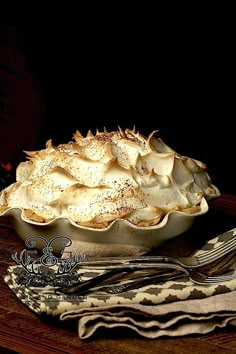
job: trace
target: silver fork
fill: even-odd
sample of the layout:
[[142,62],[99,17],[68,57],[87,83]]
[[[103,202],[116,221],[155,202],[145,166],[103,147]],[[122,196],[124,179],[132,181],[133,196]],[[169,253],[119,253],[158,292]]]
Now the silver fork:
[[[230,268],[234,263],[235,265],[236,252],[232,253],[214,263],[214,273],[211,268],[205,270],[206,274],[201,272],[196,269],[186,268],[181,265],[173,263],[139,263],[124,265],[126,264],[115,265],[104,273],[98,275],[94,277],[71,286],[64,287],[56,290],[65,294],[82,294],[97,290],[113,293],[117,293],[152,284],[182,277],[186,277],[190,279],[195,283],[204,285],[229,280],[236,278],[236,274],[231,275],[212,276],[211,274],[221,274]],[[128,282],[124,284],[116,284],[127,279]],[[140,275],[136,272],[139,271],[146,273]],[[133,278],[137,280],[132,280]]]
[[[187,277],[195,283],[201,285],[210,285],[218,283],[232,280],[236,279],[236,271],[232,271],[232,273],[222,274],[224,272],[234,265],[236,260],[236,253],[227,256],[214,265],[214,273],[211,268],[205,269],[206,273],[203,273],[195,268],[196,269],[185,269],[185,274],[178,270],[175,274],[164,270],[158,273],[148,274],[144,276],[140,276],[138,280],[131,281],[123,284],[104,284],[99,286],[92,289],[94,291],[102,291],[107,293],[116,294],[126,291],[134,290],[134,289],[164,281],[175,280],[179,278]],[[211,276],[212,273],[217,274],[221,274],[219,275]]]
[[233,251],[236,250],[236,227],[218,236],[219,237],[223,236],[229,239],[217,248],[207,251],[202,254],[185,257],[154,256],[122,257],[106,257],[89,259],[79,263],[79,267],[91,269],[91,268],[108,269],[113,269],[118,266],[140,263],[160,263],[158,262],[167,263],[172,263],[180,265],[186,268],[197,268],[202,267],[214,262]]
[[[111,294],[118,294],[124,292],[131,291],[135,289],[150,285],[153,285],[158,282],[159,283],[164,281],[175,280],[179,278],[183,278],[183,274],[173,274],[170,276],[167,274],[159,275],[161,274],[153,275],[141,278],[138,280],[125,283],[121,284],[107,284],[109,285],[104,284],[94,288],[89,291],[103,292]],[[198,285],[211,285],[236,279],[236,273],[226,275],[214,276],[208,276],[195,270],[189,271],[188,278]]]
[[215,276],[223,273],[236,263],[236,247],[230,251],[221,254],[217,257],[213,257],[211,262],[203,263],[205,262],[199,263],[198,267],[192,267],[189,265],[186,266],[182,261],[182,263],[175,259],[170,257],[154,256],[150,259],[149,257],[139,258],[134,259],[140,259],[140,261],[130,262],[119,262],[121,263],[112,262],[108,264],[99,262],[99,264],[95,263],[88,266],[83,264],[79,263],[79,267],[84,268],[91,270],[97,269],[110,271],[115,270],[125,271],[129,270],[132,271],[140,269],[144,269],[149,270],[157,268],[160,268],[160,263],[164,269],[166,265],[167,269],[171,264],[176,269],[180,269],[179,266],[189,272],[191,270],[196,270],[198,269],[209,276]]
[[94,277],[72,285],[59,287],[56,290],[56,292],[66,294],[83,294],[88,292],[107,283],[113,284],[128,277],[128,279],[137,278],[144,279],[143,275],[140,278],[138,274],[136,278],[134,274],[137,270],[141,270],[142,272],[146,272],[146,277],[149,277],[153,275],[159,276],[160,281],[164,276],[171,277],[181,275],[189,276],[189,272],[184,268],[178,264],[168,263],[162,263],[160,262],[155,264],[142,264],[122,265],[122,267],[117,267],[108,270],[104,273],[97,275]]
[[[178,272],[178,277],[182,271],[186,276],[191,277],[192,281],[200,283],[199,274],[197,280],[193,275],[193,270],[198,267],[204,269],[203,266],[209,265],[209,269],[204,270],[210,272],[207,279],[205,276],[204,284],[211,275],[222,273],[235,263],[235,253],[231,254],[236,248],[236,228],[223,233],[224,237],[229,237],[229,240],[215,249],[206,252],[202,255],[193,256],[189,257],[175,258],[163,256],[150,256],[109,258],[109,257],[84,261],[79,263],[79,268],[93,269],[104,269],[106,272],[95,277],[71,286],[58,288],[57,291],[68,294],[79,293],[84,293],[104,284],[107,281],[112,281],[114,275],[121,279],[123,275],[131,274],[136,270],[140,269],[144,270],[163,269],[161,270],[174,269]],[[145,279],[151,282],[155,280],[149,274],[149,279]],[[163,277],[158,279],[159,273],[157,274],[157,281],[163,281]],[[217,283],[218,279],[213,278]],[[172,275],[168,274],[169,278]]]

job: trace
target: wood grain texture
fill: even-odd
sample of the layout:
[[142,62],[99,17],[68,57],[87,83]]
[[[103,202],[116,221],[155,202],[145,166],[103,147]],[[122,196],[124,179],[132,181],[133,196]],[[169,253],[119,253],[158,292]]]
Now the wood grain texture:
[[[14,263],[11,258],[12,253],[24,249],[24,244],[15,233],[14,230],[1,226],[0,231],[0,346],[0,353],[21,353],[25,354],[40,353],[88,353],[133,353],[176,353],[189,354],[189,352],[198,353],[236,353],[236,336],[235,329],[229,327],[218,329],[208,335],[193,335],[184,337],[149,340],[141,338],[126,329],[115,332],[100,330],[92,339],[84,341],[80,340],[77,333],[77,321],[59,322],[52,318],[37,315],[20,302],[4,282],[3,278],[9,265]],[[199,220],[190,231],[165,244],[158,250],[158,254],[171,254],[180,253],[184,255],[189,253],[208,239],[228,229],[235,227],[236,205],[236,196],[223,194],[219,199],[212,202],[210,211]]]

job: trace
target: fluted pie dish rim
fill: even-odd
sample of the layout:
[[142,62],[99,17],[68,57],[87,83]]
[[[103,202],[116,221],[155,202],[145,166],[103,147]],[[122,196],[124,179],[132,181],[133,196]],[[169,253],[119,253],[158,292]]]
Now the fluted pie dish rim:
[[[84,253],[88,256],[99,255],[109,256],[114,255],[141,255],[156,248],[165,242],[178,236],[189,230],[192,226],[196,218],[203,215],[209,211],[209,204],[205,197],[203,197],[200,204],[200,211],[192,214],[188,214],[181,211],[169,211],[157,225],[141,227],[133,224],[129,221],[124,219],[117,219],[112,222],[106,227],[102,229],[97,229],[77,224],[68,218],[60,217],[45,223],[24,219],[21,208],[11,208],[3,212],[0,216],[9,218],[11,223],[15,229],[20,238],[24,241],[28,238],[34,236],[39,236],[44,237],[47,241],[59,236],[69,238],[77,251]],[[45,246],[40,243],[36,245],[36,249],[41,249]],[[58,245],[53,251],[58,252],[62,251]]]

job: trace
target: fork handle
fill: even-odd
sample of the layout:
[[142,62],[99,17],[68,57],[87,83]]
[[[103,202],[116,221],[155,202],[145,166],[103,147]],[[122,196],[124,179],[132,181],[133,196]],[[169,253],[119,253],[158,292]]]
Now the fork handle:
[[177,271],[189,276],[189,272],[186,269],[179,265],[171,263],[160,263],[154,264],[141,264],[121,265],[115,266],[111,269],[107,269],[107,272],[98,275],[94,277],[84,281],[80,282],[79,281],[75,284],[68,286],[58,287],[57,292],[67,294],[80,294],[84,293],[89,290],[93,289],[95,286],[102,285],[104,281],[112,278],[113,276],[118,274],[121,280],[125,272],[126,274],[130,272],[132,273],[136,270],[140,269],[144,270],[145,269],[167,270],[171,270],[175,272]]
[[110,257],[106,257],[88,260],[79,263],[79,268],[84,268],[89,269],[90,267],[94,268],[105,269],[110,269],[114,266],[122,266],[134,264],[142,262],[143,264],[148,263],[154,263],[152,264],[159,263],[181,265],[178,261],[171,257],[165,256],[139,256],[137,257],[114,257],[116,258]]
[[120,274],[121,277],[124,271],[125,273],[129,272],[134,270],[130,269],[126,269],[128,268],[123,269],[123,272],[118,268],[117,269],[113,269],[101,274],[82,282],[78,282],[77,284],[68,286],[59,287],[56,292],[61,292],[65,294],[76,294],[80,293],[81,294],[86,291],[100,284],[104,281],[108,279],[117,274]]
[[165,281],[175,280],[183,277],[187,275],[179,271],[172,272],[174,273],[159,274],[152,276],[151,277],[127,283],[118,285],[114,285],[110,284],[109,286],[102,286],[96,290],[107,293],[114,294],[119,294],[123,292],[129,291],[142,287],[150,285],[153,285],[158,282],[158,283],[167,282]]

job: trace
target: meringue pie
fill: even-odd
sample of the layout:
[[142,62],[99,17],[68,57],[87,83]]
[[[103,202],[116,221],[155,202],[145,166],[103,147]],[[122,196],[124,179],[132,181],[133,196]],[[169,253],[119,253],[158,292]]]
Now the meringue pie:
[[166,214],[172,211],[178,211],[185,214],[194,214],[200,212],[200,204],[204,197],[207,201],[220,195],[219,189],[213,185],[206,166],[203,162],[179,154],[163,142],[162,138],[156,137],[158,131],[154,131],[147,137],[134,130],[127,129],[123,130],[119,128],[115,131],[98,131],[94,134],[89,130],[86,137],[77,130],[70,143],[54,146],[52,140],[47,141],[45,149],[34,151],[25,151],[27,160],[19,164],[16,170],[16,181],[1,191],[0,198],[0,214],[4,213],[11,208],[19,208],[25,221],[32,221],[42,224],[58,218],[67,218],[75,224],[96,229],[104,229],[117,219],[123,219],[138,227],[150,227],[159,224]]

